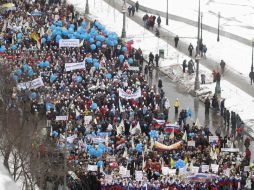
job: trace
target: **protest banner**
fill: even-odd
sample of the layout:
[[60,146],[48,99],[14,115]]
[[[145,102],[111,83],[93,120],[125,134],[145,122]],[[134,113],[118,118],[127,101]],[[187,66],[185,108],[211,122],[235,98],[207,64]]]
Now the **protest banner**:
[[31,81],[20,83],[17,85],[18,89],[36,89],[42,86],[44,86],[44,85],[43,81],[41,77],[38,78]]
[[107,156],[106,159],[107,162],[115,162],[116,161],[116,157],[114,156]]
[[211,168],[212,172],[217,173],[219,168],[219,165],[215,164],[211,164]]
[[215,141],[217,143],[219,139],[218,140],[218,136],[209,136],[209,143],[211,143]]
[[136,181],[142,181],[143,179],[143,172],[141,171],[135,171],[135,177]]
[[123,175],[121,176],[126,175],[127,168],[123,167],[125,166],[120,166],[119,169],[119,174]]
[[92,137],[92,140],[94,144],[98,144],[103,143],[106,141],[105,138],[97,137]]
[[126,170],[126,171],[125,175],[122,175],[123,178],[127,178],[131,177],[130,174],[130,170]]
[[163,176],[164,175],[168,175],[169,173],[169,167],[162,167],[161,169],[162,171]]
[[195,147],[195,141],[188,141],[188,146],[192,146]]
[[56,116],[56,121],[64,121],[68,120],[68,117],[66,116]]
[[89,124],[92,120],[93,119],[92,116],[85,116],[84,118],[84,122],[85,124]]
[[79,47],[80,45],[79,39],[60,39],[59,44],[59,48],[64,47]]
[[204,172],[202,173],[209,172],[209,165],[202,165],[201,167],[201,171]]
[[71,71],[79,69],[85,69],[85,63],[83,62],[79,62],[77,63],[65,63],[65,70],[67,71]]
[[128,69],[130,71],[139,71],[139,67],[129,66]]
[[90,171],[95,171],[96,172],[98,168],[97,169],[97,165],[88,165],[87,170]]
[[75,134],[69,137],[67,137],[67,142],[71,144],[72,144],[75,139],[76,137],[77,139],[77,135]]
[[239,148],[221,148],[221,151],[224,152],[239,152]]
[[141,97],[141,89],[140,88],[135,92],[130,94],[126,93],[123,89],[119,89],[119,96],[126,99],[136,99],[140,97]]
[[194,166],[193,165],[191,169],[192,173],[197,174],[195,173],[199,173],[199,167]]

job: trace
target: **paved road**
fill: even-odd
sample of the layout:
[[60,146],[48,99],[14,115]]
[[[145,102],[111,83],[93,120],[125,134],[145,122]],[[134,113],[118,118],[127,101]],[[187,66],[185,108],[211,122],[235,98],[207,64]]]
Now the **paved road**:
[[[229,69],[226,68],[223,78],[239,88],[244,91],[250,95],[254,97],[254,86],[252,86],[248,83],[244,77],[239,74],[240,73],[233,72],[233,70]],[[165,42],[167,42],[174,47],[174,38],[176,34],[173,33],[161,27],[160,29],[161,37]],[[218,65],[218,59],[217,59],[209,57],[201,60],[201,64],[205,66],[211,70],[211,72],[214,67],[214,65]],[[144,13],[140,11],[133,17],[128,17],[143,27],[143,22],[142,18],[145,13]],[[122,6],[122,2],[109,0],[104,0],[106,3],[120,11]],[[188,56],[188,47],[189,43],[186,43],[180,40],[179,43],[179,47],[181,47],[182,48],[178,50]],[[128,35],[128,30],[127,33]]]

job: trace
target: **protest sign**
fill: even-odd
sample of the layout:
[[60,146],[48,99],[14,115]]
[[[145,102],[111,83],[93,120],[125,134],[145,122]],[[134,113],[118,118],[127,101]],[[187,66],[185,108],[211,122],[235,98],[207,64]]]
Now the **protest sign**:
[[139,88],[136,92],[132,93],[129,94],[124,91],[123,89],[119,89],[119,96],[126,99],[136,99],[140,97],[141,97],[141,89]]
[[169,167],[162,167],[161,169],[162,171],[163,176],[164,175],[168,175],[169,173]]
[[219,168],[219,165],[215,164],[211,164],[211,168],[212,172],[217,173]]
[[85,63],[83,62],[79,62],[77,63],[65,63],[65,69],[66,71],[70,71],[80,69],[85,69]]
[[126,171],[125,175],[122,175],[123,178],[126,178],[124,177],[129,178],[130,176],[130,170],[126,170]]
[[224,175],[225,175],[229,177],[230,175],[230,168],[226,168],[228,169],[224,170]]
[[93,119],[92,116],[85,116],[84,118],[84,122],[85,124],[89,124],[92,120]]
[[75,135],[77,134],[73,135],[69,137],[67,137],[67,142],[71,144],[72,144],[75,139],[76,137],[77,139],[77,135]]
[[111,175],[105,175],[105,181],[108,183],[112,183],[113,179],[113,176]]
[[79,39],[60,39],[59,44],[59,48],[64,47],[79,47],[80,45]]
[[56,116],[56,121],[64,121],[68,120],[68,117],[66,116]]
[[92,140],[94,144],[98,144],[103,143],[105,142],[105,138],[97,137],[92,137]]
[[143,172],[141,171],[135,171],[135,177],[136,181],[142,181],[143,179]]
[[216,142],[217,143],[219,139],[218,140],[218,136],[209,136],[209,143]]
[[208,172],[209,172],[209,165],[203,165],[202,164],[201,169],[203,173]]
[[123,167],[125,166],[120,166],[119,169],[119,174],[123,175],[121,176],[126,175],[127,168]]
[[139,71],[139,67],[129,66],[128,69],[130,71]]
[[192,173],[197,174],[195,173],[199,173],[199,167],[193,166],[192,167],[192,171],[191,169]]
[[221,151],[224,152],[239,152],[239,148],[221,148]]
[[97,165],[88,165],[87,170],[90,171],[97,171]]
[[244,172],[249,172],[250,170],[249,166],[244,166]]
[[18,89],[36,89],[42,86],[44,86],[44,85],[43,81],[41,77],[38,78],[31,81],[20,83],[17,85]]
[[195,147],[195,141],[188,141],[188,146],[192,146]]

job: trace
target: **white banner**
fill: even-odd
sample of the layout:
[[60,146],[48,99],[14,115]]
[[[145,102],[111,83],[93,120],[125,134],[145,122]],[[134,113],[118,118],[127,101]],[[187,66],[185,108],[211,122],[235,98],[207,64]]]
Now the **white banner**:
[[72,144],[75,139],[77,138],[77,134],[73,135],[69,137],[67,137],[67,142],[71,144]]
[[221,151],[224,152],[239,152],[239,148],[221,148]]
[[194,166],[193,165],[191,170],[194,174],[199,173],[199,167]]
[[97,171],[97,165],[88,165],[87,170],[90,171]]
[[89,124],[92,120],[93,119],[92,116],[85,116],[84,118],[84,122],[85,124]]
[[188,146],[192,146],[195,147],[195,141],[188,141]]
[[202,164],[201,169],[203,173],[208,172],[209,172],[209,165],[203,165]]
[[38,78],[31,81],[20,83],[17,85],[18,89],[36,89],[42,86],[44,86],[44,85],[43,81],[41,77]]
[[215,142],[213,141],[218,142],[219,138],[218,140],[218,136],[209,136],[209,143],[213,142]]
[[141,97],[141,89],[140,88],[135,92],[131,94],[126,93],[124,90],[119,88],[119,96],[126,99],[136,99],[140,97]]
[[105,175],[105,181],[108,183],[112,183],[113,179],[113,176],[111,175]]
[[130,66],[129,65],[128,70],[133,71],[139,71],[139,67]]
[[93,137],[92,140],[94,144],[104,143],[106,141],[105,138],[95,137]]
[[80,62],[78,63],[65,63],[65,69],[66,71],[70,71],[80,69],[85,69],[85,65],[84,62]]
[[120,175],[125,176],[126,174],[127,168],[123,167],[125,166],[120,166],[119,169],[119,174],[122,174]]
[[80,45],[79,39],[60,39],[59,44],[59,48],[64,47],[79,47]]
[[56,116],[56,121],[64,121],[68,120],[68,117],[66,116]]
[[126,171],[125,175],[122,175],[123,178],[126,178],[124,177],[129,178],[130,176],[130,170],[126,170]]

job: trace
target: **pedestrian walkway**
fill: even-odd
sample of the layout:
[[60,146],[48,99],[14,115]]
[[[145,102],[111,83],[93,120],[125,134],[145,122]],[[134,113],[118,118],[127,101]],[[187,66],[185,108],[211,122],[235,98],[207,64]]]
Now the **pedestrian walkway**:
[[[247,84],[246,78],[245,78],[234,71],[230,69],[227,69],[224,74],[223,78],[239,88],[247,93],[252,96],[254,96],[254,90],[248,82]],[[161,39],[162,39],[167,42],[171,45],[174,46],[174,37],[177,35],[167,30],[161,26],[160,31],[161,35]],[[212,58],[208,57],[205,59],[201,59],[200,63],[205,66],[212,71],[213,70],[215,65],[218,65],[218,58]],[[144,25],[142,18],[145,13],[141,11],[140,11],[136,13],[135,12],[135,16],[129,18],[134,21],[138,24],[142,26]],[[189,54],[188,49],[189,43],[184,42],[180,40],[178,45],[182,48],[178,49],[183,53],[188,56]],[[121,2],[113,2],[109,0],[103,0],[107,3],[113,7],[120,11],[122,6]],[[149,31],[151,32],[155,34],[155,31]],[[127,34],[128,36],[128,32],[127,30]]]

